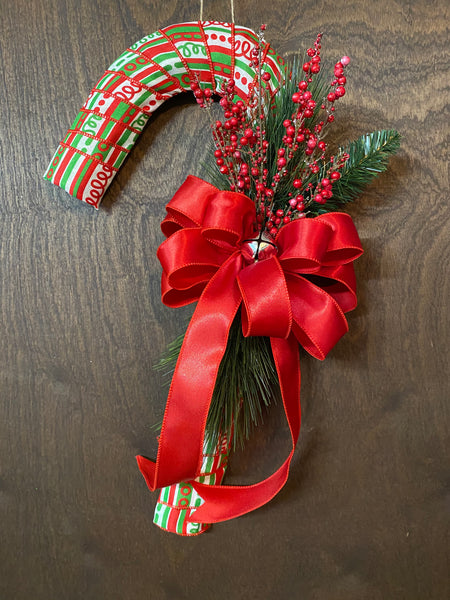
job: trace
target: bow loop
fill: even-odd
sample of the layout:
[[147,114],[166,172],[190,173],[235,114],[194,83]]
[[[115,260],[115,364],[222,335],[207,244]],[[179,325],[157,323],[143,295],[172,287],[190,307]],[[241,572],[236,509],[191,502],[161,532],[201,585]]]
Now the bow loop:
[[[187,304],[198,299],[199,295],[207,283],[227,257],[222,249],[207,242],[202,235],[200,228],[178,229],[158,248],[157,255],[163,268],[163,278],[162,301],[169,306],[178,306]],[[172,288],[178,293],[170,293]]]
[[212,185],[190,174],[166,207],[167,215],[160,226],[164,234],[169,237],[180,229],[193,228],[202,228],[204,238],[219,245],[235,245],[241,240],[253,234],[255,218],[255,210],[253,202],[242,193],[219,190]]
[[317,271],[321,266],[323,259],[327,252],[330,239],[334,233],[331,228],[327,223],[318,221],[317,219],[298,219],[288,224],[281,228],[276,238],[276,242],[279,250],[279,258],[283,268],[287,271],[306,273],[311,273]]
[[314,357],[323,360],[336,343],[349,329],[343,312],[338,303],[323,289],[314,284],[307,279],[298,275],[288,274],[287,279],[293,317],[293,332],[300,344]]
[[190,174],[176,192],[166,207],[167,217],[162,221],[161,228],[163,232],[167,237],[176,231],[177,229],[195,227],[200,227],[203,220],[204,214],[211,200],[218,191],[214,186]]
[[330,239],[327,251],[322,264],[328,266],[336,266],[348,263],[353,261],[361,255],[363,251],[358,234],[351,218],[348,214],[335,212],[336,213],[326,213],[315,218],[316,222],[326,223],[331,227],[333,234]]
[[217,191],[213,199],[211,200],[203,217],[202,224],[202,235],[207,239],[213,243],[228,245],[234,247],[242,240],[252,236],[254,232],[255,212],[255,208],[253,203],[248,197],[241,193],[225,191]]
[[264,260],[250,264],[240,272],[237,279],[242,298],[242,328],[244,337],[253,336],[262,336],[278,338],[287,338],[290,332],[292,323],[292,315],[288,291],[283,270],[277,258],[273,256]]

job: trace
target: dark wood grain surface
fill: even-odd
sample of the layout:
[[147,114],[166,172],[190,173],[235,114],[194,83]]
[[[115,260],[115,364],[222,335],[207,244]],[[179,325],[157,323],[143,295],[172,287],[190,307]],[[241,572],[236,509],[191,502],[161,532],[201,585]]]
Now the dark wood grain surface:
[[[43,180],[42,175],[58,143],[101,73],[130,43],[164,25],[198,18],[198,2],[127,0],[2,0],[0,6],[1,95],[0,138],[0,512],[0,600],[176,600],[196,598],[336,600],[443,600],[450,597],[448,529],[449,494],[448,427],[449,252],[448,163],[449,6],[447,1],[245,0],[235,2],[236,22],[256,28],[262,21],[268,24],[267,38],[282,55],[309,46],[318,30],[324,31],[324,54],[330,62],[346,53],[352,57],[347,96],[339,108],[337,131],[341,141],[376,128],[397,128],[403,136],[402,150],[389,169],[350,209],[366,251],[356,264],[360,305],[349,317],[350,330],[322,364],[302,353],[303,430],[287,486],[271,504],[243,518],[214,526],[208,534],[188,540],[164,533],[151,524],[156,494],[150,495],[135,465],[134,454],[154,455],[157,445],[151,425],[162,416],[166,395],[152,367],[166,343],[185,328],[190,312],[165,309],[159,300],[159,267],[154,254],[162,238],[159,227],[166,203],[188,173],[199,174],[208,139],[206,121],[189,99],[171,102],[154,118],[110,189],[98,213]],[[289,443],[281,415],[275,409],[244,452],[233,457],[227,483],[249,482],[268,474],[283,458]],[[205,2],[205,17],[229,19],[227,2]]]

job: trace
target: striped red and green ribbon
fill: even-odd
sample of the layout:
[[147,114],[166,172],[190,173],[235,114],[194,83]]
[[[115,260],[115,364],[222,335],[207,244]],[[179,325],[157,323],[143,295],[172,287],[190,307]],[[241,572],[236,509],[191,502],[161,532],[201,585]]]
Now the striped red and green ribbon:
[[[256,75],[250,64],[252,50],[258,42],[256,34],[248,28],[215,21],[179,23],[159,30],[143,38],[131,46],[114,61],[94,87],[54,155],[44,177],[73,196],[97,208],[105,193],[154,111],[167,99],[179,93],[190,90],[190,81],[197,80],[203,88],[219,90],[224,80],[231,78],[235,80],[236,97],[247,99]],[[284,73],[282,58],[267,45],[262,68],[271,74],[270,87],[274,90],[278,87]]]
[[[189,483],[182,482],[161,489],[154,513],[154,523],[162,529],[183,536],[191,536],[198,535],[209,529],[210,525],[205,523],[197,523],[188,521],[191,512],[202,505],[203,500]],[[224,476],[227,463],[229,449],[226,439],[222,439],[218,447],[213,452],[209,452],[205,445],[201,474],[195,481],[209,485],[221,484]]]

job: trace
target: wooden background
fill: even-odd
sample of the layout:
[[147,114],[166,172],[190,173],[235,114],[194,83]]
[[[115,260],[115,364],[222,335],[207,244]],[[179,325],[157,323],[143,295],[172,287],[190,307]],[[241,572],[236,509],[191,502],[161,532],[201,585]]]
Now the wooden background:
[[[134,454],[154,455],[157,443],[150,426],[161,417],[166,397],[153,367],[166,343],[183,330],[191,312],[166,310],[159,301],[159,267],[154,254],[162,238],[159,227],[166,203],[188,173],[198,174],[209,133],[203,116],[188,98],[171,102],[152,120],[97,213],[43,180],[42,175],[59,142],[100,74],[128,45],[163,25],[197,19],[199,2],[127,0],[2,0],[0,6],[1,91],[0,142],[0,305],[2,329],[0,339],[0,526],[1,530],[0,595],[1,600],[175,600],[195,598],[338,600],[441,600],[450,597],[448,529],[448,451],[449,225],[447,163],[448,122],[449,8],[447,0],[332,0],[237,0],[235,21],[253,27],[268,23],[267,38],[282,55],[310,45],[319,29],[324,31],[324,55],[330,63],[344,54],[352,56],[347,97],[339,106],[337,131],[340,142],[375,128],[397,128],[403,136],[402,150],[389,169],[350,209],[366,251],[356,264],[360,303],[349,319],[350,331],[323,364],[302,353],[303,430],[287,486],[271,504],[243,518],[214,526],[208,534],[187,540],[163,533],[151,523],[156,494],[150,494],[135,464]],[[233,456],[227,483],[256,481],[278,466],[289,442],[281,415],[275,410],[244,453]],[[205,18],[230,19],[227,1],[205,2]]]

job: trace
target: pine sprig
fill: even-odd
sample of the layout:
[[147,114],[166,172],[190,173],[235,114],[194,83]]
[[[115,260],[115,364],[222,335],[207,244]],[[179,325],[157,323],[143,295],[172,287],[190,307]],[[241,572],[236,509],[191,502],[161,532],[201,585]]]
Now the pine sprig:
[[[222,435],[226,435],[234,448],[244,445],[254,427],[263,421],[264,412],[271,403],[276,403],[280,393],[277,381],[277,375],[269,340],[265,337],[255,337],[243,338],[239,312],[231,327],[226,350],[220,365],[213,394],[205,432],[205,440],[210,448],[215,448]],[[155,368],[171,379],[185,335],[181,335],[168,345],[166,351]]]
[[[386,170],[388,166],[389,158],[399,150],[400,144],[400,134],[394,130],[379,130],[362,136],[348,145],[344,151],[350,155],[341,172],[341,179],[334,185],[333,194],[330,204],[338,205],[353,201],[373,179]],[[330,211],[335,207],[330,206]]]

